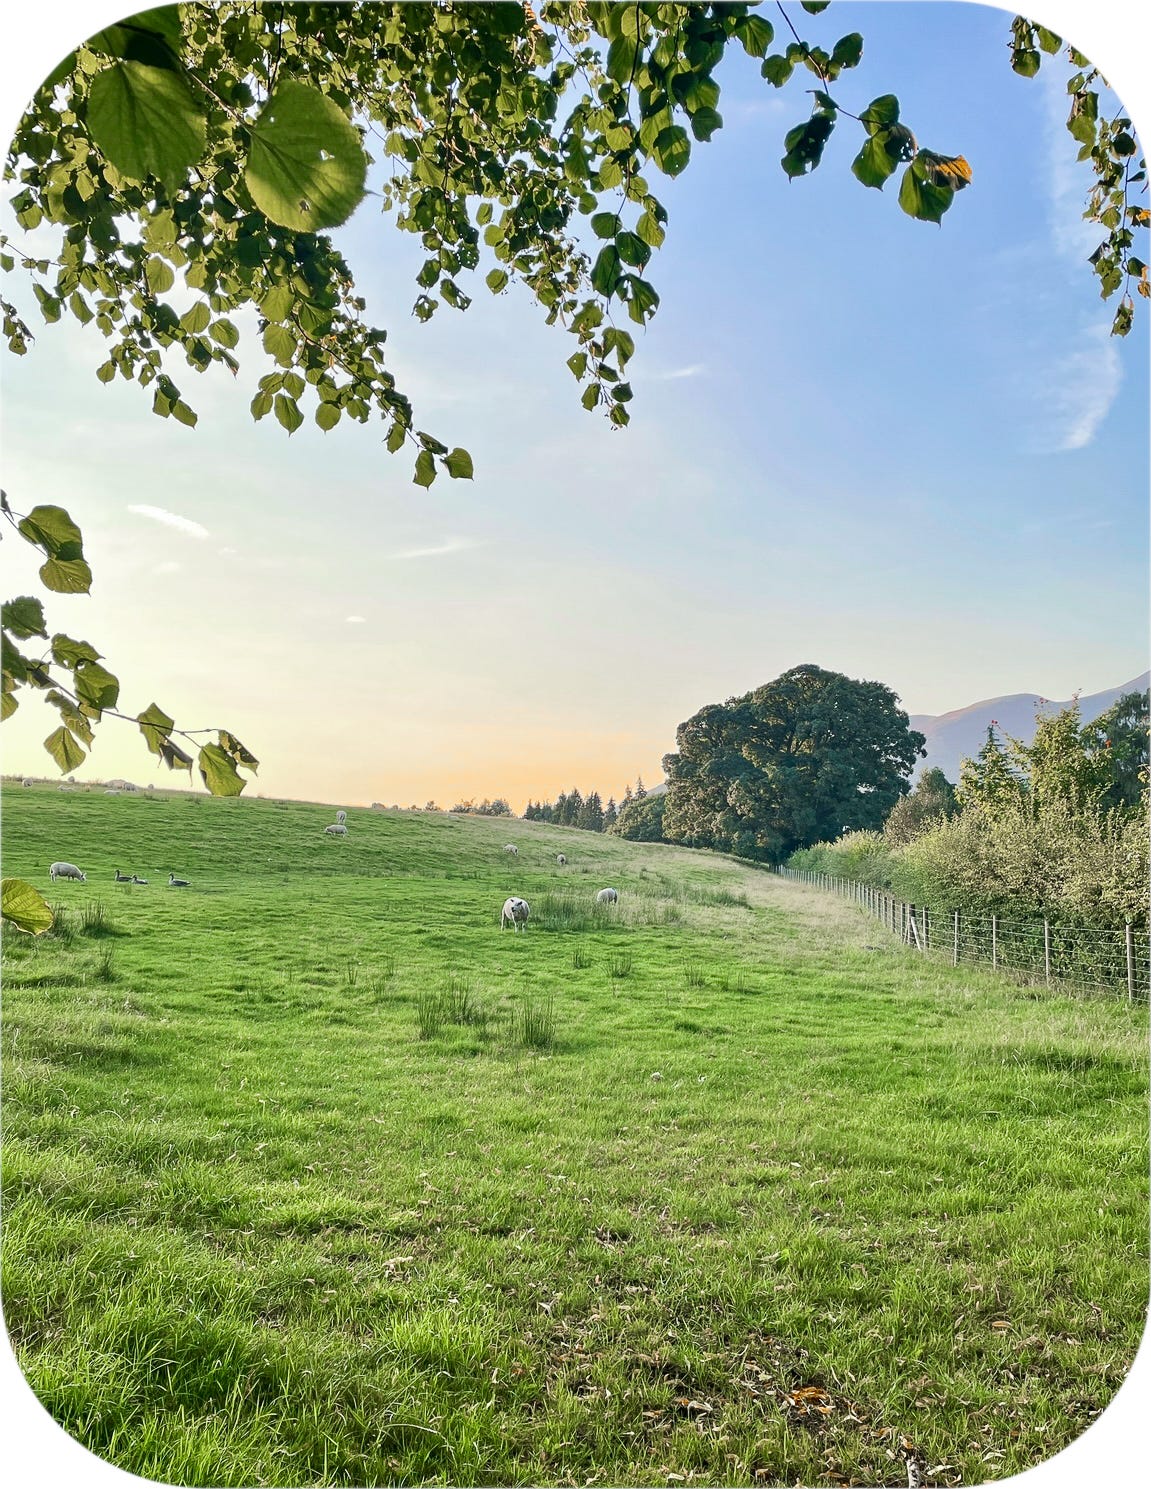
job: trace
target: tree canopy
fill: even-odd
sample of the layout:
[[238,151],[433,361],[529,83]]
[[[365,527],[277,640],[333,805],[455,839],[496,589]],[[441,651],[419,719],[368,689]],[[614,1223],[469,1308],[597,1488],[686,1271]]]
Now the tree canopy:
[[776,862],[797,849],[858,829],[880,829],[907,786],[907,778],[925,743],[925,736],[913,730],[893,691],[882,683],[859,681],[806,663],[748,694],[705,707],[677,729],[677,751],[663,758],[669,784],[662,828],[665,840],[721,849],[750,858]]
[[[717,66],[732,51],[759,70],[766,88],[791,87],[798,120],[784,135],[781,168],[794,179],[817,169],[830,135],[846,121],[860,141],[851,172],[863,186],[880,189],[898,173],[898,205],[914,219],[937,224],[972,177],[965,159],[921,146],[891,92],[860,91],[849,76],[863,61],[864,36],[839,30],[824,0],[765,10],[748,3],[522,3],[224,4],[158,6],[102,30],[65,57],[37,93],[10,146],[5,173],[20,184],[11,204],[21,229],[55,225],[61,241],[54,255],[0,244],[0,268],[30,276],[43,320],[91,323],[107,342],[96,376],[132,380],[151,392],[154,413],[193,425],[198,415],[173,376],[180,356],[197,373],[217,364],[239,372],[240,311],[255,308],[260,342],[277,369],[259,378],[250,401],[255,419],[273,415],[290,435],[308,413],[325,432],[346,419],[382,421],[389,450],[410,450],[416,484],[472,475],[471,456],[421,428],[385,360],[386,329],[370,324],[351,269],[329,237],[371,190],[398,229],[418,235],[426,255],[417,276],[415,316],[468,308],[477,272],[494,295],[519,279],[575,343],[568,360],[585,406],[627,424],[633,332],[654,316],[660,300],[649,266],[670,225],[651,180],[680,175],[723,124]],[[1105,296],[1123,290],[1112,329],[1125,334],[1133,312],[1132,286],[1148,294],[1147,270],[1132,248],[1149,215],[1128,197],[1144,175],[1128,117],[1100,110],[1102,78],[1072,46],[1069,126],[1096,178],[1087,213],[1106,233],[1092,261]],[[1026,77],[1063,46],[1059,37],[1019,16],[1010,25],[1011,64]],[[12,351],[25,353],[34,335],[15,305],[3,302],[4,331]]]

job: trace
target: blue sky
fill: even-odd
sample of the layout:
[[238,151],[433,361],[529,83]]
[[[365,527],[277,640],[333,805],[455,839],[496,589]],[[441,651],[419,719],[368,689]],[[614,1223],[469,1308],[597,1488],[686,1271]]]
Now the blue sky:
[[[849,110],[893,90],[921,144],[968,157],[975,179],[939,227],[910,221],[887,190],[865,191],[848,173],[859,127],[843,119],[816,174],[789,184],[779,165],[782,135],[809,110],[801,81],[777,93],[742,56],[722,68],[724,127],[676,182],[648,173],[672,220],[651,272],[663,306],[636,348],[632,427],[616,433],[580,408],[566,343],[517,287],[495,300],[477,279],[472,309],[419,326],[409,315],[421,250],[366,202],[340,237],[422,427],[472,451],[477,479],[415,488],[406,456],[388,457],[377,427],[284,432],[246,412],[263,359],[241,345],[241,378],[172,369],[201,418],[195,431],[155,418],[139,388],[96,383],[97,337],[72,326],[45,327],[29,357],[4,360],[5,484],[17,507],[60,501],[82,523],[97,579],[92,598],[52,598],[50,625],[95,641],[119,676],[131,712],[155,699],[185,725],[228,725],[265,761],[254,790],[356,804],[504,794],[515,804],[578,784],[617,794],[638,774],[656,780],[678,724],[705,703],[751,689],[802,661],[889,683],[911,713],[938,713],[999,693],[1033,690],[1052,699],[1114,687],[1147,667],[1147,314],[1125,343],[1114,342],[1090,272],[1077,201],[1085,187],[1059,112],[1063,84],[1048,61],[1038,80],[1016,78],[1006,60],[1009,12],[964,4],[843,4],[804,22],[812,38],[864,33],[864,62],[835,88]],[[126,727],[106,724],[85,774],[153,779],[152,762]],[[51,769],[39,743],[54,722],[31,699],[7,727],[6,769]],[[36,564],[7,545],[13,590],[32,583]]]

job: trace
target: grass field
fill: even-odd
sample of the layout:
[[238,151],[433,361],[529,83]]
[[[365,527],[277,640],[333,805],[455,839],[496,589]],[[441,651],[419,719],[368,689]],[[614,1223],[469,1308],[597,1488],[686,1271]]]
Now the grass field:
[[[5,873],[28,877],[65,909],[49,937],[4,937],[4,1308],[18,1359],[40,1399],[75,1438],[127,1470],[175,1484],[905,1484],[908,1452],[941,1484],[976,1484],[1031,1467],[1076,1437],[1110,1401],[1139,1343],[1147,1294],[1147,1009],[1053,995],[922,962],[849,905],[722,858],[527,823],[353,810],[346,841],[322,836],[331,808],[250,800],[120,797],[19,788],[4,793]],[[500,932],[499,908],[513,891],[533,905],[527,933]],[[89,882],[47,884],[56,857],[86,868]],[[619,888],[617,911],[594,910],[595,889]],[[115,868],[149,878],[147,888],[112,883]]]

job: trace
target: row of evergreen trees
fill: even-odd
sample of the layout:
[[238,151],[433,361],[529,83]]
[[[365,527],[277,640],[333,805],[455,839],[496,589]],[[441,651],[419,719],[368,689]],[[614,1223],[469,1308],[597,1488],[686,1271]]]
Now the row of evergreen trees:
[[619,806],[610,795],[605,806],[599,791],[591,791],[585,796],[577,787],[568,793],[560,793],[555,801],[529,801],[523,813],[523,820],[546,822],[598,832],[610,831],[616,823],[622,810],[633,802],[648,796],[643,781],[639,777],[634,791],[628,785]]

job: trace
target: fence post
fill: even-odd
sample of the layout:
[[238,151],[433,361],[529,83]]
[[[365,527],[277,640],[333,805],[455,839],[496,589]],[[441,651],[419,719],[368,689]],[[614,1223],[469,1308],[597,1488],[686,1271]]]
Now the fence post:
[[1044,949],[1045,981],[1049,986],[1051,979],[1051,948],[1050,925],[1049,921],[1045,916],[1044,923]]
[[997,968],[997,917],[993,914],[991,918],[991,942],[992,964],[993,970]]
[[930,923],[929,906],[922,906],[921,915],[922,949],[926,954],[930,943]]
[[957,909],[954,913],[953,924],[953,966],[958,966],[959,962],[959,943],[960,921],[960,913]]
[[1134,955],[1134,945],[1133,926],[1131,921],[1127,920],[1125,926],[1126,966],[1127,974],[1127,985],[1129,1002],[1133,1002],[1135,994]]

